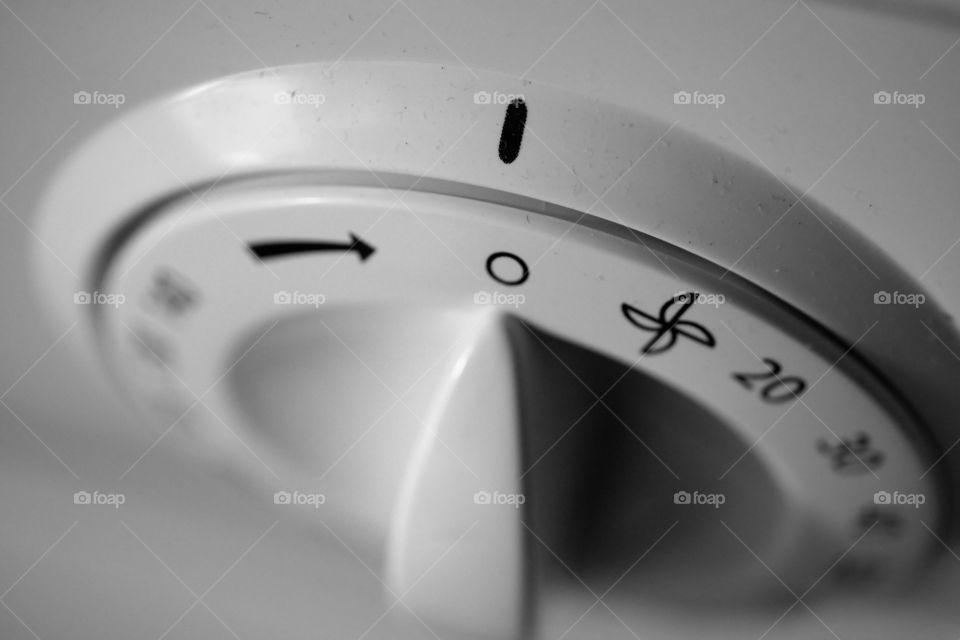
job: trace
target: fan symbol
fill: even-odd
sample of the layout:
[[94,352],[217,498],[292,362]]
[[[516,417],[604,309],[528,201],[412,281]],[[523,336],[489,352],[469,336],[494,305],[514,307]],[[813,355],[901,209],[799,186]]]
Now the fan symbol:
[[640,349],[643,354],[655,354],[662,353],[673,347],[679,337],[683,336],[711,348],[715,346],[715,339],[709,330],[696,322],[680,319],[698,298],[695,292],[672,297],[662,305],[656,317],[626,303],[621,304],[622,312],[628,321],[639,329],[655,333],[653,337]]

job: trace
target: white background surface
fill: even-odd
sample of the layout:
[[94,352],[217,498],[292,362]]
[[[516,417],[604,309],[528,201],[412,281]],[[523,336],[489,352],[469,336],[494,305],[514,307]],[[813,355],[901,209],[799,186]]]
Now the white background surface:
[[[395,2],[294,5],[244,2],[17,3],[0,7],[0,150],[0,227],[3,336],[0,389],[4,389],[0,454],[3,553],[0,557],[0,634],[5,638],[207,637],[360,637],[381,612],[381,585],[330,531],[302,525],[159,444],[142,457],[154,441],[106,389],[96,387],[66,347],[69,325],[43,324],[25,268],[36,201],[58,160],[98,126],[145,100],[230,73],[266,66],[349,56],[425,59],[502,71],[620,102],[700,133],[782,176],[792,188],[834,209],[919,279],[955,317],[960,311],[960,217],[955,213],[960,192],[960,131],[955,116],[960,90],[960,9],[930,4],[924,18],[905,13],[863,12],[860,4],[747,3],[645,4],[627,2],[460,3]],[[960,582],[960,560],[947,554],[924,587],[883,606],[817,602],[797,606],[765,637],[954,638],[960,635],[960,616],[953,605]],[[641,638],[658,626],[657,619],[596,607],[566,637],[632,637],[619,618]],[[723,91],[728,102],[715,112],[685,110],[673,104],[672,93],[678,90]],[[114,513],[73,506],[74,490],[124,491],[128,503]],[[777,609],[726,620],[730,637],[760,637],[781,614]],[[74,106],[72,96],[78,90],[124,93],[127,102],[119,112],[107,106]],[[923,92],[928,103],[919,109],[872,104],[878,90]],[[545,637],[559,637],[589,603],[576,602],[545,629]],[[366,638],[395,637],[386,623],[373,626]],[[711,619],[699,633],[717,636],[725,630]]]

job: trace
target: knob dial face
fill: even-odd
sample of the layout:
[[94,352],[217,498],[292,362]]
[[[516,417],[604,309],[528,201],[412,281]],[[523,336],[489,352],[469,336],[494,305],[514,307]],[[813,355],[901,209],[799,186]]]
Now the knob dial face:
[[177,441],[200,462],[238,473],[280,508],[334,534],[381,582],[388,612],[463,637],[530,637],[532,628],[567,630],[578,621],[564,616],[600,602],[670,629],[689,628],[685,603],[729,605],[901,587],[955,525],[958,469],[946,458],[956,441],[960,341],[950,318],[930,299],[919,309],[884,303],[883,291],[921,291],[921,286],[835,215],[750,163],[712,146],[691,130],[585,96],[481,71],[426,64],[338,61],[336,71],[308,64],[227,78],[139,108],[92,137],[65,164],[41,206],[37,271],[45,304],[78,327],[78,347],[97,375],[105,369],[161,440]]
[[386,593],[442,626],[507,638],[522,632],[545,597],[576,574],[589,589],[629,601],[703,599],[730,602],[830,589],[901,584],[932,549],[927,523],[936,523],[939,506],[929,455],[903,407],[875,374],[824,330],[731,274],[637,232],[544,205],[524,207],[436,193],[318,184],[304,177],[243,182],[212,190],[200,202],[174,200],[126,235],[103,268],[97,296],[122,296],[124,304],[95,306],[101,343],[117,380],[160,430],[301,502],[320,494],[312,514],[353,529],[386,564]]

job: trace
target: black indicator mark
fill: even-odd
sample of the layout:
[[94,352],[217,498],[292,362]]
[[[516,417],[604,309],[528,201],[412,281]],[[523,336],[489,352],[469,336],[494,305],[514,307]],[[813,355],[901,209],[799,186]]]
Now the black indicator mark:
[[[499,283],[509,286],[516,286],[524,283],[529,277],[530,272],[526,263],[517,255],[507,252],[496,252],[489,255],[486,264],[486,268],[489,275]],[[513,262],[520,268],[520,274],[512,278],[508,278],[498,274],[494,267],[496,260],[505,259]]]
[[683,336],[710,348],[715,347],[715,339],[709,330],[697,323],[680,319],[697,298],[696,293],[672,297],[662,305],[656,317],[626,303],[622,303],[621,308],[626,319],[636,327],[645,331],[654,332],[654,336],[640,349],[642,353],[651,355],[665,352],[673,347],[679,337]]
[[333,251],[348,252],[352,251],[357,253],[361,261],[365,261],[375,252],[375,248],[365,242],[351,232],[349,241],[341,243],[318,241],[279,241],[252,243],[248,247],[260,259],[274,258],[299,253]]
[[510,164],[519,156],[527,115],[527,107],[523,98],[516,98],[507,105],[499,145],[499,156],[503,163]]

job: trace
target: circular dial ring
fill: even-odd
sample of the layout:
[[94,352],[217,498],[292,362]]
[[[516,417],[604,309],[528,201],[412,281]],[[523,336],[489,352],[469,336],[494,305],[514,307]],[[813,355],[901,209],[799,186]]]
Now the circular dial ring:
[[[635,253],[637,240],[657,239],[692,252],[674,263],[666,250],[657,254],[675,270],[690,269],[692,253],[731,270],[722,280],[751,282],[791,305],[778,324],[804,317],[795,335],[803,334],[814,323],[856,351],[832,350],[847,370],[855,356],[891,383],[872,392],[876,401],[895,388],[901,396],[886,407],[897,421],[914,424],[944,450],[955,441],[960,398],[950,389],[960,370],[950,351],[960,351],[950,320],[930,299],[921,311],[873,304],[874,279],[852,254],[871,256],[870,269],[889,290],[920,291],[914,282],[832,213],[809,202],[810,216],[799,210],[774,227],[753,213],[760,204],[773,209],[774,220],[790,208],[790,195],[776,178],[682,130],[615,105],[486,72],[474,75],[463,70],[431,64],[345,62],[330,76],[315,64],[283,68],[271,76],[255,73],[228,78],[139,109],[96,135],[65,164],[42,205],[40,234],[49,249],[36,254],[44,300],[65,318],[80,320],[81,348],[96,359],[97,308],[74,305],[78,284],[63,264],[82,275],[81,288],[97,291],[120,247],[159,213],[186,200],[201,213],[218,187],[286,175],[313,185],[350,184],[392,189],[390,200],[413,201],[422,192],[445,193],[539,213],[584,212],[589,223]],[[703,293],[670,284],[653,292],[621,290],[595,307],[615,316],[620,329],[599,335],[584,334],[584,343],[626,363],[643,352],[664,366],[656,376],[684,386],[689,366],[670,371],[670,354],[744,348],[722,325],[708,325],[695,313],[703,309],[672,298],[675,293]],[[770,410],[779,398],[827,388],[813,383],[825,368],[796,369],[772,348],[753,348],[762,368],[725,371],[696,393],[709,395],[721,378],[734,392],[754,392],[759,409]],[[538,264],[506,246],[484,247],[472,268],[490,283],[466,291],[507,294],[543,280],[550,258]],[[871,444],[852,432],[844,450],[816,445],[810,459],[847,459],[846,451],[869,453]],[[475,95],[493,88],[522,98],[523,107],[485,103]],[[566,333],[562,312],[528,319],[546,332]],[[361,260],[366,249],[349,235],[318,235],[318,242],[345,245]],[[948,474],[944,487],[958,484],[957,469],[943,462],[922,472],[924,478]],[[954,495],[945,495],[946,526],[955,526]],[[731,409],[721,420],[737,425],[765,423],[748,421]],[[713,407],[732,401],[717,391],[701,400]],[[750,346],[754,329],[727,323]],[[551,303],[545,297],[523,304],[517,315]],[[324,101],[280,100],[295,94],[323,94]],[[904,406],[916,413],[916,421],[899,413]],[[856,374],[858,385],[877,376]],[[746,299],[757,294],[753,287],[744,288]]]

